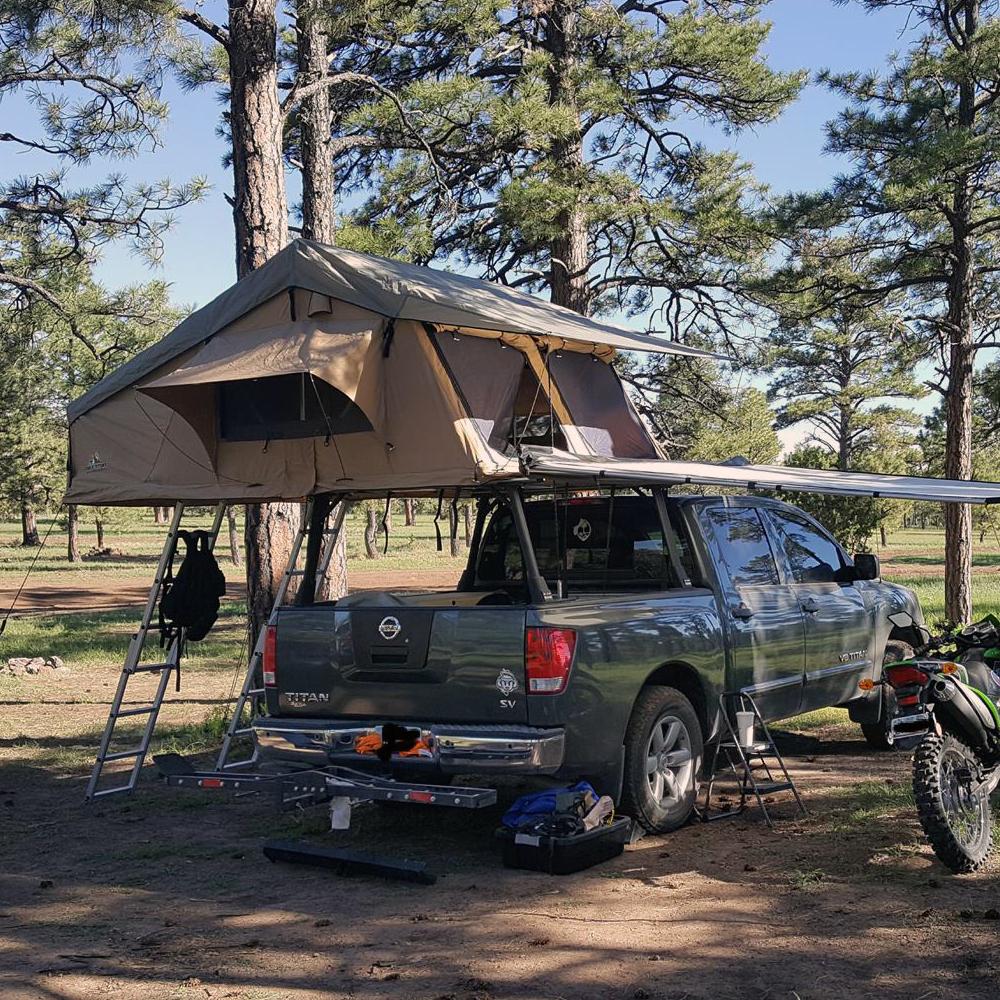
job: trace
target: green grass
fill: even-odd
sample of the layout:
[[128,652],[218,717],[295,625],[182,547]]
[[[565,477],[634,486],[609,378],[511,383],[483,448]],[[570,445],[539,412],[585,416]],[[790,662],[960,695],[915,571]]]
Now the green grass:
[[875,822],[904,809],[912,809],[914,805],[913,794],[909,781],[898,783],[872,780],[833,790],[829,793],[835,802],[831,810],[831,827],[836,832],[847,832],[867,829]]
[[[138,623],[138,614],[132,610],[119,612],[42,615],[11,619],[2,640],[2,656],[6,658],[28,656],[60,656],[72,670],[104,665],[123,660],[130,637]],[[203,642],[188,644],[185,668],[200,670],[229,669],[243,648],[245,621],[245,603],[228,601],[221,609],[217,624]],[[149,663],[161,653],[155,641],[148,644],[144,659]]]

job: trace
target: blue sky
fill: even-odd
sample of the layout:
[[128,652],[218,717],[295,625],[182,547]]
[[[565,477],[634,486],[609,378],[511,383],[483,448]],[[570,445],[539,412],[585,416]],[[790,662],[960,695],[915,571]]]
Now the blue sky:
[[[178,213],[175,227],[167,236],[163,267],[151,272],[143,263],[131,257],[126,246],[109,249],[100,268],[100,278],[109,286],[160,277],[171,283],[173,300],[190,306],[203,304],[234,281],[232,218],[225,196],[232,186],[229,174],[222,166],[224,144],[215,132],[221,108],[212,89],[187,94],[170,82],[165,96],[172,109],[162,148],[121,164],[97,163],[72,175],[81,182],[100,176],[112,169],[124,172],[136,180],[154,180],[167,176],[178,182],[199,174],[205,176],[213,187],[204,201]],[[905,44],[903,17],[896,11],[868,14],[856,3],[841,8],[829,0],[773,0],[767,15],[774,25],[766,50],[771,64],[778,69],[874,69],[884,65],[887,55]],[[734,148],[755,166],[758,177],[778,191],[815,188],[826,184],[842,165],[822,152],[824,123],[839,110],[837,98],[812,83],[778,122],[757,131],[736,136],[703,135],[711,146]],[[5,126],[14,131],[29,130],[34,123],[33,112],[17,99],[4,102]],[[1,176],[52,168],[33,154],[6,154]],[[290,195],[295,189],[295,178],[289,178]]]

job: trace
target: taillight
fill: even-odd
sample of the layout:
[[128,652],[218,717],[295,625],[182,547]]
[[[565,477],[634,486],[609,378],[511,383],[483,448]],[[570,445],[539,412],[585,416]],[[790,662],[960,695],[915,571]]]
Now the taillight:
[[262,660],[263,683],[265,687],[273,687],[277,686],[276,673],[276,655],[277,637],[276,626],[268,625],[265,632]]
[[913,666],[907,665],[888,666],[884,672],[887,680],[893,688],[901,688],[916,685],[924,686],[928,681],[930,676],[925,672]]
[[542,626],[528,626],[525,633],[525,665],[529,692],[537,694],[557,694],[562,692],[566,686],[575,650],[576,634],[574,630]]

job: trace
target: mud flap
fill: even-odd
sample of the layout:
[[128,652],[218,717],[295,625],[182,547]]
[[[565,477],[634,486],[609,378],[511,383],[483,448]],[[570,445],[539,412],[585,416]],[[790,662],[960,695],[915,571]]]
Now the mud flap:
[[878,723],[882,719],[883,707],[883,690],[881,686],[876,686],[870,694],[865,697],[849,702],[847,706],[850,720],[856,723],[869,725]]

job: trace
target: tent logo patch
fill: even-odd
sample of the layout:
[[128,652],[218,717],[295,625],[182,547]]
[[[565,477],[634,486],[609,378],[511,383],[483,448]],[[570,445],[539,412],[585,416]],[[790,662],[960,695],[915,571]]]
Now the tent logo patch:
[[391,640],[397,637],[403,629],[397,617],[391,616],[387,616],[379,623],[378,630],[379,634],[386,640]]
[[581,518],[573,528],[572,533],[580,542],[587,542],[590,538],[592,534],[592,526],[590,521],[585,518]]
[[86,465],[85,468],[87,472],[94,472],[103,470],[107,468],[107,464],[102,460],[98,452],[95,451]]

